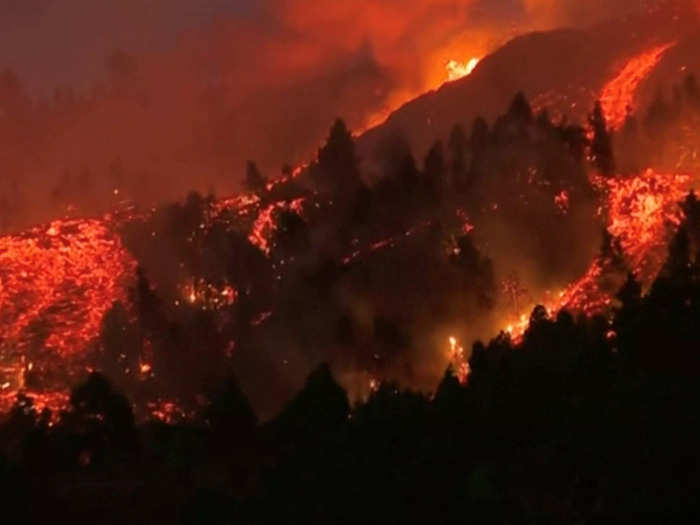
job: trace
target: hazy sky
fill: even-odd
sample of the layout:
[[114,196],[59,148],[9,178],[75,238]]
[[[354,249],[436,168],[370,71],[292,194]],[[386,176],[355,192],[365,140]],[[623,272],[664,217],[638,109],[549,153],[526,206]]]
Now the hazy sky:
[[178,34],[222,17],[247,17],[257,2],[250,0],[0,0],[0,70],[8,67],[15,70],[32,91],[50,89],[59,84],[71,84],[82,88],[94,81],[104,69],[104,57],[118,47],[137,54],[147,50],[166,48],[173,45]]
[[[301,2],[290,0],[0,0],[0,69],[8,67],[16,71],[28,87],[35,93],[50,91],[54,86],[70,84],[83,89],[95,81],[104,70],[104,58],[109,51],[119,48],[138,55],[147,50],[166,49],[174,43],[178,35],[213,21],[251,17],[261,18],[264,10],[270,19],[289,10],[287,6],[310,13],[310,17],[321,18],[318,12],[329,11],[362,11],[367,5],[372,10],[392,12],[396,6],[395,0],[335,0],[331,2],[308,0]],[[418,4],[439,8],[448,4],[455,4],[455,18],[463,14],[458,11],[468,4],[470,22],[479,24],[521,25],[530,26],[536,17],[540,24],[548,18],[575,23],[591,14],[617,9],[621,5],[642,4],[644,1],[614,0],[463,0],[418,2],[407,0],[407,10]],[[381,20],[390,25],[391,20]]]

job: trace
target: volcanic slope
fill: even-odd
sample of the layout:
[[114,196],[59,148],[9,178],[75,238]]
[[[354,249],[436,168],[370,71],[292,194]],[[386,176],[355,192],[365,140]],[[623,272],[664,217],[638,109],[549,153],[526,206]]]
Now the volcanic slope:
[[594,104],[602,96],[606,86],[624,72],[625,67],[636,59],[642,73],[641,77],[626,85],[630,91],[623,93],[629,100],[616,101],[620,105],[629,104],[631,110],[644,105],[657,90],[679,81],[689,72],[700,68],[700,61],[693,50],[698,50],[700,24],[696,16],[680,16],[670,10],[606,23],[584,30],[570,30],[566,29],[532,33],[512,40],[481,61],[472,74],[412,100],[396,111],[382,124],[364,133],[359,139],[359,151],[368,168],[372,169],[372,161],[383,142],[398,135],[407,140],[417,158],[422,158],[437,138],[446,141],[453,126],[460,123],[468,129],[478,115],[491,123],[519,90],[525,94],[536,112],[546,109],[553,118],[565,118],[583,123]]

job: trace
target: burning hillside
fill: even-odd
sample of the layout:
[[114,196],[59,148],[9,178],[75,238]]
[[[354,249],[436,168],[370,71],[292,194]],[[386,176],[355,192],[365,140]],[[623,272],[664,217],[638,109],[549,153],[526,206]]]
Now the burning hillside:
[[[543,305],[550,316],[564,310],[588,316],[607,314],[628,271],[647,286],[661,270],[670,239],[684,217],[678,204],[695,185],[697,173],[673,173],[652,159],[670,151],[652,139],[659,117],[642,119],[641,130],[632,135],[630,121],[645,110],[638,99],[657,69],[684,44],[682,40],[638,41],[612,56],[582,52],[581,61],[600,61],[594,73],[580,64],[555,72],[562,77],[545,89],[550,78],[538,78],[530,84],[531,104],[520,94],[492,125],[478,119],[469,134],[463,129],[472,109],[454,115],[455,98],[482,91],[483,82],[503,74],[501,66],[539,48],[538,67],[560,52],[553,40],[570,49],[591,37],[583,32],[558,32],[520,38],[484,61],[447,62],[451,84],[404,107],[378,129],[356,139],[339,120],[315,160],[270,181],[249,162],[248,192],[221,199],[193,194],[184,202],[154,208],[124,220],[66,219],[0,238],[0,350],[6,406],[18,391],[51,398],[53,409],[66,400],[67,388],[89,369],[110,372],[152,415],[169,418],[190,413],[210,384],[231,368],[241,372],[243,384],[254,390],[262,373],[276,386],[259,393],[262,410],[274,410],[314,362],[330,361],[355,397],[363,397],[382,380],[395,379],[428,391],[450,361],[463,381],[468,375],[467,353],[461,343],[503,331],[518,340],[527,329],[534,306]],[[689,79],[671,111],[664,113],[664,129],[687,130],[696,86]],[[614,164],[631,165],[628,153],[647,143],[644,168],[614,172]],[[569,112],[581,122],[596,100],[602,103],[585,125],[542,115]],[[695,150],[694,135],[678,131],[685,152]],[[371,163],[358,161],[376,144]],[[601,231],[605,231],[604,249],[595,251]],[[413,155],[428,150],[420,166]],[[629,146],[615,158],[623,141]]]

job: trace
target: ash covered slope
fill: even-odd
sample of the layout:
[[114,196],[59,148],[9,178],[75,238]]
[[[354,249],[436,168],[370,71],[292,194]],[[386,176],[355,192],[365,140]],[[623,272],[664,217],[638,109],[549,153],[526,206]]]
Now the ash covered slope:
[[693,51],[700,25],[696,13],[677,8],[664,8],[647,14],[609,22],[584,30],[564,29],[534,33],[516,38],[482,60],[471,75],[445,85],[406,104],[390,116],[385,123],[368,131],[360,137],[358,147],[363,158],[370,166],[376,151],[384,141],[399,134],[407,139],[417,157],[421,158],[436,139],[446,140],[452,127],[457,123],[470,125],[478,115],[491,122],[510,101],[517,91],[524,92],[536,111],[547,109],[553,117],[562,117],[583,121],[606,85],[619,74],[629,60],[661,46],[673,44],[667,56],[674,55],[675,76],[665,69],[665,77],[654,75],[654,82],[647,78],[639,88],[645,101],[657,89],[661,80],[666,87],[677,81],[685,74],[678,64],[685,62],[688,70],[697,59]]

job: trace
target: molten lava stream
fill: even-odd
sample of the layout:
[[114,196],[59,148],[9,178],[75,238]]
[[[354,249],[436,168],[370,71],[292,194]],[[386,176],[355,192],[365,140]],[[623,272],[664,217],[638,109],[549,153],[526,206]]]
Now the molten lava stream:
[[648,78],[668,50],[675,46],[677,42],[673,42],[654,47],[630,59],[615,77],[605,85],[600,96],[601,104],[609,126],[614,130],[619,129],[624,123],[628,114],[634,107],[637,93],[644,80]]
[[[649,170],[634,176],[609,178],[595,177],[592,183],[603,193],[607,218],[607,230],[619,243],[627,266],[644,285],[648,286],[655,279],[663,264],[671,237],[683,220],[683,214],[679,205],[691,189],[693,177],[681,174],[662,174]],[[600,281],[610,269],[612,261],[599,257],[593,261],[585,274],[579,279],[571,284],[553,300],[542,301],[550,316],[556,316],[559,311],[565,310],[590,316],[607,312],[612,302],[614,290],[601,290]],[[516,341],[520,339],[529,326],[529,312],[525,312],[504,330]]]
[[[0,381],[4,400],[15,389],[22,388],[25,363],[31,368],[32,359],[46,361],[59,358],[62,366],[70,366],[73,358],[81,354],[99,334],[103,317],[116,301],[128,304],[128,289],[135,272],[136,263],[124,248],[119,238],[104,221],[93,219],[79,220],[57,220],[46,226],[33,228],[23,233],[0,238],[0,357],[7,376]],[[52,405],[48,400],[45,404],[38,398],[37,403]],[[53,398],[61,398],[58,392]]]

